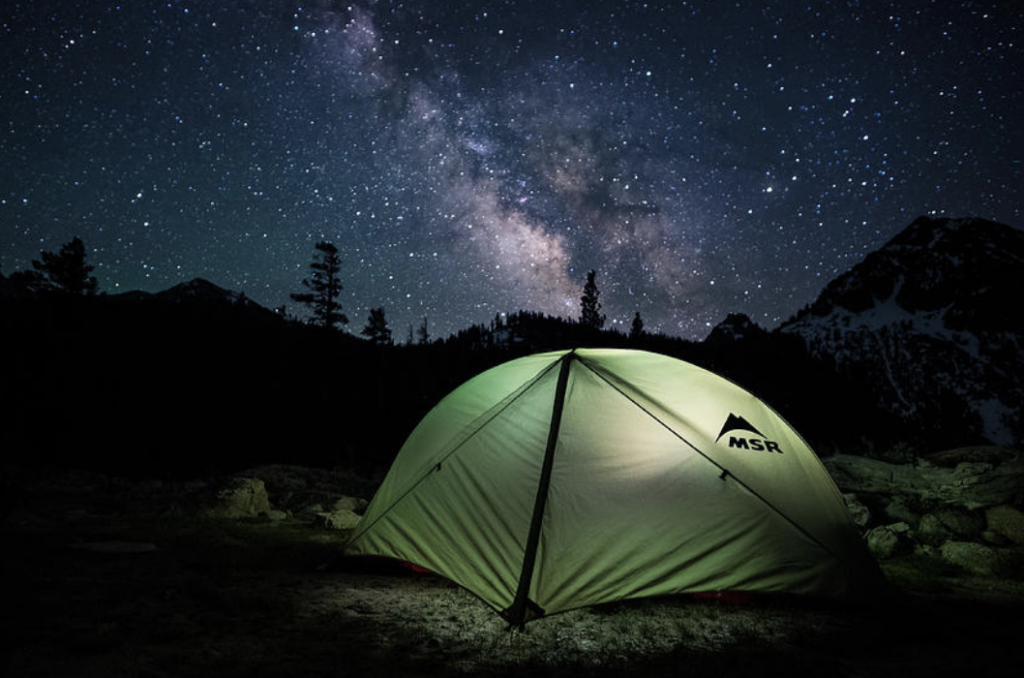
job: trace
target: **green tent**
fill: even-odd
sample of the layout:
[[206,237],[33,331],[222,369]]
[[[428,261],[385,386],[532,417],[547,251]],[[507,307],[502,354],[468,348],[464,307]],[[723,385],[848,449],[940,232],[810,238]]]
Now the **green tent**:
[[681,360],[639,350],[580,349],[539,354],[514,360],[484,372],[456,389],[431,410],[408,438],[346,547],[346,554],[386,556],[426,568],[468,589],[514,624],[548,614],[605,602],[668,594],[721,591],[784,592],[842,596],[856,593],[875,580],[877,572],[830,476],[804,440],[766,404],[729,381]]

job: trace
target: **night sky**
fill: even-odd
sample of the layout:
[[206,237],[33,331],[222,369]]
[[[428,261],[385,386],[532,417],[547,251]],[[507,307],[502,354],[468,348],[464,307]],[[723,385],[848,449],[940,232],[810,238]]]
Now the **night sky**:
[[158,290],[201,276],[265,305],[303,312],[287,295],[299,291],[318,240],[332,241],[342,253],[343,306],[358,334],[371,307],[383,306],[399,341],[426,315],[435,338],[519,308],[575,317],[587,270],[594,268],[609,322],[625,328],[638,310],[650,330],[699,339],[729,312],[742,312],[771,328],[812,300],[826,284],[923,214],[985,217],[1020,227],[1024,106],[1021,45],[1024,4],[1017,2],[602,2],[528,1],[292,2],[280,0],[100,1],[4,2],[0,40],[0,269],[7,276],[76,236],[83,238],[102,291]]

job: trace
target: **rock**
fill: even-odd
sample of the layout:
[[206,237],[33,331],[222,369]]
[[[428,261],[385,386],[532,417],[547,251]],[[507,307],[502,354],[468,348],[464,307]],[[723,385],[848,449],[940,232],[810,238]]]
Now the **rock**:
[[288,513],[284,511],[277,509],[272,509],[267,513],[267,517],[274,522],[278,522],[284,520],[288,518]]
[[1013,461],[1019,457],[1019,453],[1011,449],[993,446],[972,446],[946,450],[932,454],[927,457],[929,461],[937,465],[953,468],[963,462],[978,462],[996,465]]
[[[895,464],[869,458],[850,455],[836,455],[821,460],[842,492],[895,496],[902,495],[906,500],[935,501],[957,505],[972,509],[1014,503],[1024,494],[1024,454],[997,448],[998,453],[990,451],[985,455],[934,455],[928,460],[913,464]],[[940,460],[944,463],[953,465],[937,465],[931,460]]]
[[332,507],[332,511],[347,510],[355,512],[360,512],[368,506],[368,501],[364,499],[355,497],[343,496],[333,503]]
[[914,554],[920,556],[931,558],[938,557],[938,549],[932,545],[917,543],[914,547]]
[[889,529],[898,535],[909,538],[912,533],[911,527],[906,522],[898,522],[887,525],[888,529]]
[[361,517],[353,511],[346,509],[342,509],[329,512],[324,512],[319,514],[319,521],[322,526],[329,529],[344,530],[354,529],[359,523]]
[[916,535],[919,542],[932,547],[937,547],[948,541],[952,535],[945,527],[936,515],[929,513],[922,516],[919,522]]
[[1009,505],[1000,505],[986,510],[986,521],[988,531],[992,532],[1015,544],[1024,544],[1024,514]]
[[1009,449],[988,447],[953,450],[903,464],[871,458],[837,455],[822,460],[843,494],[851,515],[863,528],[866,514],[883,525],[867,531],[865,538],[869,550],[880,561],[909,553],[939,559],[962,569],[967,574],[1002,577],[1017,576],[1024,561],[1024,512],[1017,508],[1024,497],[1024,455]]
[[979,540],[985,528],[985,519],[979,514],[957,508],[950,507],[937,511],[936,515],[944,527],[956,536],[969,541]]
[[882,560],[894,557],[906,550],[909,544],[910,528],[906,523],[894,523],[894,524],[876,527],[867,532],[865,539],[869,550],[877,558]]
[[896,496],[884,506],[883,512],[887,518],[894,522],[902,522],[906,523],[912,527],[918,525],[920,521],[920,515],[911,509],[902,497]]
[[297,513],[305,506],[318,503],[328,506],[336,497],[343,496],[359,497],[372,495],[379,484],[360,477],[348,471],[323,469],[286,465],[265,465],[252,468],[237,475],[263,479],[274,506]]
[[948,562],[975,574],[987,576],[1000,574],[1005,568],[1003,561],[998,550],[973,542],[949,541],[942,545],[940,552],[943,559]]
[[981,535],[983,542],[989,545],[1000,547],[1003,547],[1011,544],[1007,538],[1002,535],[987,529]]
[[235,477],[230,480],[227,486],[217,492],[214,504],[208,511],[209,516],[219,518],[241,518],[254,517],[272,510],[263,481],[257,478]]
[[879,526],[869,531],[866,536],[866,541],[869,551],[877,558],[881,560],[887,559],[893,556],[897,550],[899,541],[897,536],[888,530],[883,526]]
[[312,505],[305,506],[294,513],[299,519],[312,522],[318,520],[319,517],[326,512],[321,504],[310,504]]
[[870,509],[860,501],[856,494],[852,493],[844,493],[842,496],[852,520],[857,527],[864,528],[871,523]]

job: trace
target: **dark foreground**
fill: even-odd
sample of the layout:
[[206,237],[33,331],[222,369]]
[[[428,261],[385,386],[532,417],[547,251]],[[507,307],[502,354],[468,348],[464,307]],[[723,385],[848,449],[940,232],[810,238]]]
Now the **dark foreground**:
[[181,499],[181,487],[97,480],[75,475],[4,470],[2,659],[8,676],[341,676],[478,675],[585,676],[727,675],[856,676],[1017,675],[1024,658],[1024,586],[1021,582],[971,577],[950,569],[936,570],[908,560],[885,567],[894,590],[889,598],[850,604],[788,599],[742,603],[678,598],[640,601],[572,612],[531,623],[523,633],[511,633],[496,615],[466,591],[434,577],[347,571],[329,566],[348,533],[328,530],[301,518],[229,520],[209,518]]

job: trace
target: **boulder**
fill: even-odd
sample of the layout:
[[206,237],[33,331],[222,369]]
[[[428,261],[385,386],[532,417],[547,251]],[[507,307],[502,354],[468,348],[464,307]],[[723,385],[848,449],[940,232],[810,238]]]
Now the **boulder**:
[[917,543],[914,547],[913,553],[918,556],[929,558],[938,558],[939,556],[938,549],[932,545]]
[[840,490],[846,492],[892,496],[902,496],[909,505],[933,502],[952,504],[971,509],[1014,503],[1021,498],[1024,481],[1024,454],[995,447],[984,454],[972,447],[972,454],[963,452],[934,455],[927,460],[911,464],[896,464],[854,455],[835,455],[822,460]]
[[846,507],[855,525],[860,528],[864,528],[871,523],[871,514],[869,508],[860,501],[856,494],[852,493],[843,493],[842,497],[846,505]]
[[320,503],[304,506],[293,513],[298,519],[311,522],[317,521],[322,514],[327,513]]
[[897,495],[885,505],[883,512],[888,519],[893,522],[903,522],[913,527],[919,524],[920,520],[920,515],[911,508],[903,497]]
[[985,519],[978,513],[955,507],[949,507],[937,511],[935,515],[942,524],[946,528],[954,535],[962,540],[975,541],[980,540],[985,529]]
[[346,496],[342,496],[333,503],[332,508],[333,511],[346,510],[356,512],[362,512],[368,505],[368,501],[361,498]]
[[341,509],[318,514],[318,521],[320,525],[329,529],[342,530],[348,530],[353,529],[358,526],[361,517],[353,511],[346,509]]
[[905,523],[895,523],[888,525],[880,526],[869,530],[865,538],[869,550],[877,559],[884,560],[899,555],[908,550],[910,543],[911,532],[909,526]]
[[992,446],[969,446],[950,449],[928,455],[927,460],[936,465],[954,468],[961,463],[968,462],[977,462],[990,464],[994,466],[1019,459],[1020,453],[1010,448]]
[[942,545],[940,552],[943,559],[948,562],[972,573],[985,576],[1000,575],[1005,569],[1005,565],[999,551],[984,545],[972,542],[950,541]]
[[1000,547],[1010,546],[1012,544],[1004,536],[990,530],[985,530],[982,534],[982,539],[985,544]]
[[1000,505],[986,510],[986,522],[988,531],[1000,536],[1015,544],[1024,544],[1024,514],[1009,505]]
[[241,477],[235,477],[230,480],[226,486],[217,491],[213,504],[207,512],[210,517],[235,519],[240,518],[256,517],[261,514],[269,514],[271,507],[263,481],[257,478]]
[[1004,448],[974,447],[947,451],[905,464],[872,458],[838,455],[822,460],[842,493],[853,520],[863,528],[872,520],[882,524],[864,534],[869,551],[880,561],[910,554],[940,559],[974,575],[1003,578],[1020,575],[1024,558],[1024,514],[1017,508],[1024,499],[1024,454]]
[[918,541],[923,544],[933,547],[938,547],[950,539],[952,535],[935,514],[929,513],[922,516],[918,524],[916,535]]
[[348,471],[322,469],[288,465],[275,464],[255,467],[237,474],[243,476],[263,479],[274,506],[296,514],[307,506],[318,503],[327,506],[338,496],[349,496],[356,497],[372,495],[379,484],[360,477]]

